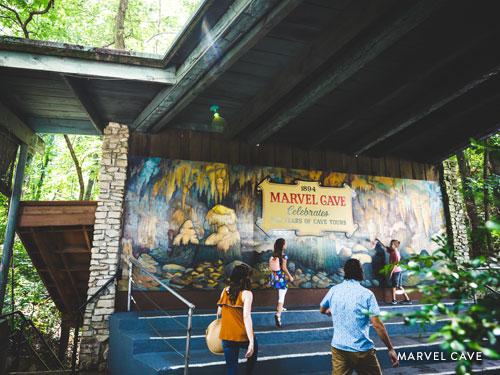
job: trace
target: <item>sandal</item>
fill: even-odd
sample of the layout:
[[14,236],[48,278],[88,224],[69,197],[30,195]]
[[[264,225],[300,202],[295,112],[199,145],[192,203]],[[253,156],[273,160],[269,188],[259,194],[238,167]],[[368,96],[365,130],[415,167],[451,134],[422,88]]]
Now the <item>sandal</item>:
[[275,323],[276,327],[280,328],[282,325],[281,321],[281,317],[276,314],[275,315]]

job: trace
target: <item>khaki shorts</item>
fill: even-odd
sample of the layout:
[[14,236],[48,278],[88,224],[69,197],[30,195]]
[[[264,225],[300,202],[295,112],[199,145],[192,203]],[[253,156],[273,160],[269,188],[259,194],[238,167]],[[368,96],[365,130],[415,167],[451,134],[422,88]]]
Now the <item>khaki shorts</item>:
[[338,349],[331,347],[332,355],[332,375],[351,375],[355,369],[357,375],[381,375],[382,373],[380,365],[376,356],[376,350],[372,349],[362,352],[351,352]]

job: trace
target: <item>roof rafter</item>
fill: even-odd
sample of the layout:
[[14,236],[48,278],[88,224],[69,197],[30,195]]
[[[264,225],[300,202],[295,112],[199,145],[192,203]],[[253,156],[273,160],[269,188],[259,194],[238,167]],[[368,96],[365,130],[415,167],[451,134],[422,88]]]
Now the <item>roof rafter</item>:
[[[432,159],[425,160],[431,162],[442,161],[457,151],[470,145],[470,138],[485,138],[499,129],[498,120],[496,115],[497,109],[500,105],[500,93],[496,93],[490,97],[481,96],[481,100],[473,105],[464,107],[456,112],[450,117],[442,121],[423,124],[423,126],[408,128],[398,136],[398,143],[391,143],[392,147],[387,148],[388,154],[403,155],[416,139],[425,140],[428,146],[425,155],[432,155]],[[450,151],[446,148],[442,148],[443,139],[449,140],[453,135],[448,134],[448,129],[454,126],[453,138],[460,134],[460,130],[468,123],[475,123],[474,135],[458,137],[464,139]],[[441,148],[448,151],[445,152],[446,158],[441,156],[442,152]],[[377,147],[384,146],[382,144]]]
[[467,41],[462,39],[460,48],[457,49],[451,45],[452,52],[440,50],[442,54],[440,58],[430,60],[423,69],[419,66],[418,61],[413,67],[411,62],[407,63],[408,67],[400,76],[395,74],[392,80],[385,86],[376,90],[372,93],[364,93],[360,100],[356,102],[354,106],[343,112],[339,117],[335,119],[335,126],[314,140],[310,147],[313,148],[319,147],[335,135],[352,126],[356,121],[365,117],[373,107],[384,104],[397,97],[410,88],[418,84],[422,81],[446,66],[461,55],[470,52],[471,49],[478,44],[478,38]]
[[295,97],[286,104],[261,126],[251,133],[249,137],[250,143],[255,144],[261,143],[286,125],[294,118],[303,112],[322,98],[337,88],[344,82],[352,77],[370,62],[374,60],[408,33],[426,20],[446,2],[443,0],[422,0],[408,9],[405,4],[401,5],[404,9],[394,13],[391,21],[380,22],[381,25],[355,42],[353,46],[336,58],[324,72],[314,79]]
[[102,134],[106,124],[105,120],[102,117],[89,96],[85,87],[83,81],[76,78],[71,77],[62,75],[63,79],[67,85],[71,90],[89,117],[90,120],[98,133]]
[[9,133],[13,135],[20,141],[26,144],[35,151],[38,152],[43,153],[44,149],[44,142],[39,136],[35,134],[33,130],[27,125],[11,110],[4,104],[0,101],[0,127],[4,127],[7,131]]
[[359,155],[391,137],[415,124],[421,120],[445,106],[451,102],[468,93],[477,87],[491,79],[498,77],[500,73],[500,65],[498,65],[477,77],[477,76],[458,87],[454,87],[445,93],[439,93],[438,96],[432,95],[427,99],[423,105],[419,105],[418,108],[412,108],[408,111],[398,116],[395,120],[391,121],[381,129],[376,129],[376,131],[366,136],[353,146],[355,155]]
[[24,52],[0,50],[0,67],[24,69],[59,73],[68,75],[85,76],[91,76],[99,78],[118,79],[159,83],[171,85],[175,83],[176,79],[174,70],[171,68],[166,69],[160,68],[142,66],[138,66],[109,62],[99,61],[95,61],[79,58],[38,54]]
[[177,83],[171,88],[167,88],[161,91],[141,113],[134,122],[133,127],[141,131],[149,130],[158,131],[171,121],[176,114],[186,107],[198,94],[223,73],[240,57],[297,6],[303,0],[287,0],[283,1],[269,0],[236,0],[231,7],[196,48],[192,52],[177,72]]
[[353,1],[342,13],[339,19],[327,26],[310,45],[306,45],[300,53],[300,57],[296,58],[250,101],[241,110],[237,117],[226,119],[230,125],[227,129],[225,134],[226,138],[234,138],[244,130],[281,99],[290,93],[300,82],[308,77],[350,41],[356,35],[387,10],[390,3],[386,2],[370,1],[366,2],[360,1]]

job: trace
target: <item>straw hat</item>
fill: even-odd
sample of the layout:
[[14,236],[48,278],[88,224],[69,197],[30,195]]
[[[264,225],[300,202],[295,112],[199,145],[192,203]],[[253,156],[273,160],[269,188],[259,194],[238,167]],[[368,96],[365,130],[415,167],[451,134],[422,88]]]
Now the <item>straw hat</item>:
[[221,319],[216,319],[210,323],[206,330],[206,343],[209,349],[213,354],[220,355],[224,354],[222,345],[222,341],[219,337],[221,329]]

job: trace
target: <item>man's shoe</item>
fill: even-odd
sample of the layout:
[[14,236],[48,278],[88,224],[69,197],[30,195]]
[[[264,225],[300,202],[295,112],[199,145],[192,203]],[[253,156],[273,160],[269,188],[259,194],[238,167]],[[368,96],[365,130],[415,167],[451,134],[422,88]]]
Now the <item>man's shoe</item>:
[[391,304],[393,305],[397,305],[399,303],[395,300],[392,300]]
[[408,305],[412,305],[412,301],[410,300],[405,300],[399,303],[401,304]]

